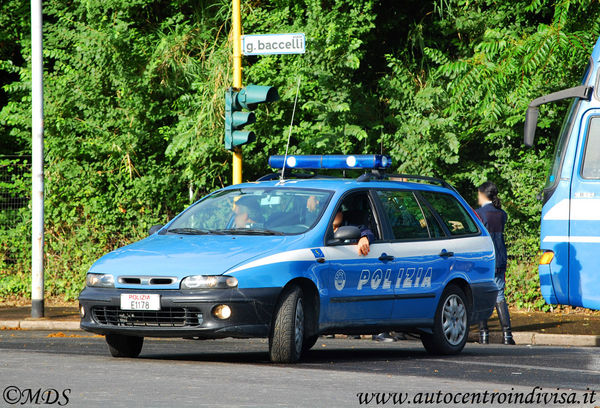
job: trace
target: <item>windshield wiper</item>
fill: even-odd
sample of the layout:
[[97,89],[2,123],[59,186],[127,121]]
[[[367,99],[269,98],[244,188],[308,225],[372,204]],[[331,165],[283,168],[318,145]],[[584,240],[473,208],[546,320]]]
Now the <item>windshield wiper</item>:
[[168,229],[167,232],[178,234],[191,235],[204,235],[209,234],[216,233],[215,231],[202,229],[185,227],[187,228],[176,228]]
[[230,229],[224,229],[216,231],[220,233],[236,235],[236,234],[243,235],[284,235],[283,232],[266,229],[239,228],[234,228]]

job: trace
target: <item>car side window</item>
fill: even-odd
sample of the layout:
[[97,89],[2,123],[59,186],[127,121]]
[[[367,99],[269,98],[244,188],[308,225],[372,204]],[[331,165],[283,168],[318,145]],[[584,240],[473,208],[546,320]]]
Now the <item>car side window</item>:
[[419,193],[430,203],[433,208],[439,215],[452,235],[456,236],[474,234],[478,232],[478,229],[474,221],[460,202],[456,198],[449,194],[423,191]]
[[431,212],[427,207],[421,205],[415,196],[413,192],[402,190],[382,190],[377,192],[383,208],[386,214],[395,240],[403,240],[428,239],[443,236],[440,226]]
[[421,202],[421,207],[425,215],[425,219],[426,219],[429,230],[430,236],[432,238],[438,238],[445,237],[446,235],[441,226],[432,212],[425,204]]
[[[345,196],[337,210],[337,213],[341,213],[341,216],[335,217],[331,224],[335,228],[334,222],[339,222],[340,226],[351,225],[361,228],[368,228],[373,233],[375,240],[381,240],[380,230],[370,198],[368,191],[361,191]],[[328,231],[329,238],[333,237],[333,230]]]

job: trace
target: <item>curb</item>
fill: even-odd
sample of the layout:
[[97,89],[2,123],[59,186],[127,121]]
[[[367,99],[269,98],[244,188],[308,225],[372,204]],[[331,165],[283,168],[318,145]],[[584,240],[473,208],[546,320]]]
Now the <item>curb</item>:
[[[517,345],[534,345],[557,346],[588,347],[596,347],[600,346],[600,335],[581,335],[559,334],[554,334],[531,332],[513,332],[513,337]],[[498,332],[490,332],[490,343],[494,344],[502,342],[502,333]],[[477,342],[478,338],[478,333],[472,332],[469,337],[469,341]]]
[[[532,332],[513,332],[513,337],[518,345],[534,345],[557,346],[586,347],[600,347],[600,335],[580,335],[558,334],[552,334]],[[39,320],[27,319],[25,320],[0,320],[0,330],[29,330],[52,331],[80,331],[80,321],[75,321]],[[502,335],[500,332],[490,332],[490,343],[501,343]],[[472,332],[469,337],[470,341],[476,342],[478,337],[477,333]],[[348,336],[342,335],[336,335],[336,338],[345,338]],[[370,340],[372,336],[363,336],[363,340],[367,339]]]
[[50,330],[55,331],[77,331],[81,330],[79,321],[68,321],[46,320],[41,319],[39,320],[0,320],[0,330],[40,330],[45,331]]

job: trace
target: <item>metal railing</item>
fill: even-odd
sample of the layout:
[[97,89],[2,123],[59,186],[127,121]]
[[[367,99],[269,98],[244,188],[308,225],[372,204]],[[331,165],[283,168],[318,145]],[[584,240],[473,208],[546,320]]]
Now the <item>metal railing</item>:
[[15,264],[18,256],[23,256],[22,251],[31,241],[30,222],[31,170],[31,156],[0,156],[0,272],[5,273],[11,271],[11,265]]

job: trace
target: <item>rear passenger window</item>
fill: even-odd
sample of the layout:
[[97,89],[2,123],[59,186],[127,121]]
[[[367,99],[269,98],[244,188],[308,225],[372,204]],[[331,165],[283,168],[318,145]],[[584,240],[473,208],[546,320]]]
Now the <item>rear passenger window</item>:
[[422,206],[418,201],[413,192],[398,190],[384,190],[382,191],[376,191],[378,195],[388,219],[395,239],[403,239],[407,240],[422,239],[428,239],[431,237],[439,237],[443,235],[440,226],[435,219],[428,208]]
[[478,229],[475,223],[465,209],[456,198],[448,194],[428,192],[421,192],[420,194],[426,199],[440,216],[452,235],[457,236],[477,233]]

